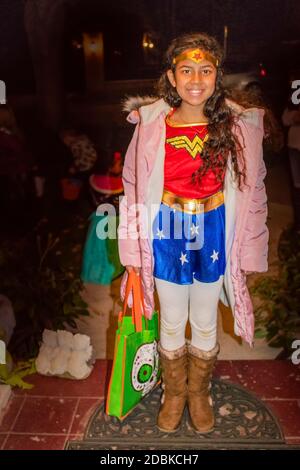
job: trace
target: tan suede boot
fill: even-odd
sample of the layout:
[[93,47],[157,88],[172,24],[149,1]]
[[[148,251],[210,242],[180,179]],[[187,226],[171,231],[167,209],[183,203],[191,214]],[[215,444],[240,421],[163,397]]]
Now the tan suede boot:
[[186,345],[174,351],[165,351],[159,343],[158,350],[160,354],[161,367],[162,369],[163,393],[161,402],[162,404],[158,414],[157,425],[160,430],[164,432],[175,432],[179,427],[186,403],[187,397],[187,354]]
[[211,351],[203,351],[189,344],[188,345],[188,406],[191,419],[193,426],[198,433],[207,433],[212,431],[214,426],[214,415],[211,396],[210,395],[211,380],[213,368],[219,351],[219,347],[218,343]]

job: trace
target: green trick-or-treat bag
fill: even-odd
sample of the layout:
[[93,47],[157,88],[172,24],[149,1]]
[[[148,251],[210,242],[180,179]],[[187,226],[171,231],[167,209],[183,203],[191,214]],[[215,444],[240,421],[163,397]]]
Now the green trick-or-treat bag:
[[[108,395],[106,405],[106,414],[117,417],[122,421],[145,396],[149,394],[158,383],[160,379],[160,372],[159,357],[157,347],[159,336],[159,322],[158,313],[154,312],[151,319],[147,319],[144,314],[141,280],[139,276],[132,270],[128,277],[123,308],[119,315],[118,328],[116,332],[114,356],[112,371],[109,384]],[[131,291],[133,300],[131,312],[131,316],[125,316],[128,302],[128,298]]]

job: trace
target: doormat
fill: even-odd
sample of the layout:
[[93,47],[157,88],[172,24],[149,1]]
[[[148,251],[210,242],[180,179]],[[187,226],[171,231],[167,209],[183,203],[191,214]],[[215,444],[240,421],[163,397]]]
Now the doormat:
[[212,385],[212,396],[214,404],[216,423],[213,432],[203,435],[196,433],[192,428],[187,408],[184,413],[181,426],[175,433],[164,433],[157,428],[156,421],[162,392],[160,387],[157,388],[137,406],[129,416],[121,423],[116,417],[106,416],[104,404],[99,406],[90,420],[83,441],[68,441],[65,448],[69,450],[122,450],[199,449],[270,449],[291,448],[286,444],[280,427],[274,415],[262,401],[241,386],[213,378]]

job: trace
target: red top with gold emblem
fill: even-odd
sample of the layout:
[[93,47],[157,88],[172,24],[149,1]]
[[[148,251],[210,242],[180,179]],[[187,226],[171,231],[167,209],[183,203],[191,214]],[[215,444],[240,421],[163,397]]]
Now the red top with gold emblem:
[[193,183],[192,178],[192,174],[197,171],[202,162],[201,154],[204,144],[208,137],[207,124],[202,124],[176,125],[170,122],[168,116],[166,119],[166,135],[164,173],[164,189],[182,197],[191,198],[204,198],[216,193],[223,188],[224,172],[222,182],[217,181],[215,173],[210,168],[202,178],[200,183],[198,182]]

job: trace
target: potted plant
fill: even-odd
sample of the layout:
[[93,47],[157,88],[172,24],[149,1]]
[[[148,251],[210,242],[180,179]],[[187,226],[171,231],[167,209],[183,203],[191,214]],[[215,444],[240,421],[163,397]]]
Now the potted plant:
[[[43,331],[46,327],[53,330],[64,329],[66,325],[76,329],[76,319],[81,315],[89,315],[86,303],[81,299],[80,292],[83,286],[79,276],[80,262],[76,261],[75,251],[79,251],[67,236],[66,230],[56,237],[51,233],[42,233],[38,231],[23,239],[2,242],[0,246],[0,269],[1,291],[12,301],[17,323],[13,336],[9,344],[9,348],[13,355],[23,359],[28,359],[37,355]],[[72,256],[68,257],[69,252]]]
[[298,233],[290,228],[284,231],[281,236],[278,247],[279,267],[278,276],[266,276],[258,280],[251,289],[251,293],[256,295],[261,301],[260,305],[255,309],[256,321],[256,329],[255,336],[259,338],[266,338],[268,344],[272,347],[282,347],[284,351],[280,354],[280,358],[289,357],[293,351],[292,345],[294,340],[300,337],[300,238]]

